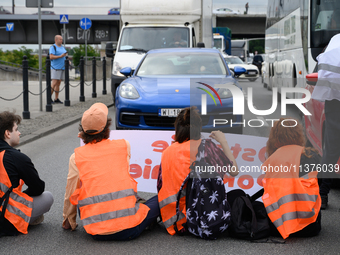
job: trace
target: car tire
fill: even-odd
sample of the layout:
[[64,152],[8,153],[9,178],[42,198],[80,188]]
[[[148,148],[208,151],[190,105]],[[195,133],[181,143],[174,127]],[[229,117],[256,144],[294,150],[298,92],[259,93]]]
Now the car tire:
[[249,78],[248,80],[251,82],[254,82],[258,79],[256,78]]

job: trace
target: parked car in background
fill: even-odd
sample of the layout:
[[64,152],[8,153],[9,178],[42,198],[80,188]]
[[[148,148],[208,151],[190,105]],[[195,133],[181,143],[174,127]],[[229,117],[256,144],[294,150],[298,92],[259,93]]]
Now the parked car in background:
[[120,8],[112,8],[108,11],[108,15],[119,15],[120,13]]
[[219,9],[214,9],[213,12],[215,14],[242,14],[238,11],[235,11],[231,9],[227,8],[217,8]]
[[[228,132],[241,134],[243,125],[233,124],[231,127],[230,122],[235,123],[242,123],[243,115],[233,115],[233,98],[231,92],[226,88],[215,89],[215,84],[230,84],[239,87],[238,83],[232,76],[219,51],[215,49],[199,48],[173,48],[169,49],[160,49],[148,51],[137,66],[133,74],[131,66],[123,68],[119,71],[128,78],[121,83],[117,89],[115,97],[116,111],[116,129],[151,129],[174,130],[174,122],[178,113],[185,107],[196,106],[201,112],[202,94],[206,94],[207,114],[202,115],[202,129],[207,131],[214,129],[213,122],[215,118],[228,120],[228,124],[218,125],[218,129]],[[238,75],[246,70],[243,68],[237,68],[233,71]]]
[[[41,15],[54,15],[56,14],[52,11],[41,11]],[[33,15],[38,15],[38,11],[37,13],[33,13]]]
[[233,73],[236,66],[242,67],[246,69],[246,72],[240,75],[236,75],[234,76],[240,79],[247,79],[250,81],[254,82],[259,76],[259,71],[257,67],[255,65],[249,64],[244,63],[239,57],[235,56],[226,56],[224,58],[229,68]]
[[3,8],[3,6],[0,6],[0,14],[13,14],[11,12]]

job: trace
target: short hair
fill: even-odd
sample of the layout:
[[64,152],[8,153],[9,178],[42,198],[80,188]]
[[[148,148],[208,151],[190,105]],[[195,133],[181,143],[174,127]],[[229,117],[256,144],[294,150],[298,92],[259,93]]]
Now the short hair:
[[18,126],[19,125],[21,121],[21,117],[20,116],[15,114],[14,112],[5,111],[0,113],[0,138],[1,140],[5,140],[5,131],[8,130],[12,133],[13,129],[15,122]]
[[[304,134],[303,127],[298,120],[291,118],[280,118],[278,121],[274,122],[273,127],[271,128],[268,140],[266,146],[267,157],[271,156],[277,149],[286,145],[297,145],[305,147],[306,143],[305,135]],[[305,148],[303,152],[307,157],[311,157],[311,151],[318,152],[314,149],[310,148]],[[283,122],[284,120],[285,126],[281,125],[282,120]]]
[[81,124],[79,124],[79,129],[80,133],[79,136],[83,141],[85,144],[92,143],[96,143],[101,141],[104,139],[108,139],[110,136],[110,128],[109,128],[112,122],[112,118],[108,117],[106,126],[105,127],[100,133],[93,135],[85,133],[83,129]]
[[201,137],[202,121],[200,116],[196,107],[187,107],[180,112],[175,121],[175,142],[177,142],[181,143],[191,139],[196,140],[200,139]]

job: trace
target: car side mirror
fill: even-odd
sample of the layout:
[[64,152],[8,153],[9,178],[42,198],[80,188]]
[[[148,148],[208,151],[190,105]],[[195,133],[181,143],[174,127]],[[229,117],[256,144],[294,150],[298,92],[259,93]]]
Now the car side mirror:
[[235,76],[238,76],[244,73],[246,73],[246,69],[242,67],[238,66],[235,66],[234,68],[234,72]]
[[131,67],[125,67],[121,69],[120,72],[122,74],[127,77],[131,76],[132,75],[132,71]]

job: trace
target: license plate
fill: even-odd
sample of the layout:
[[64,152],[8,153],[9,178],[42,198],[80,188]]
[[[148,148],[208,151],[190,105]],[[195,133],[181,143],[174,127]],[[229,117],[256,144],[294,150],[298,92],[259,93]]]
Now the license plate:
[[250,71],[247,73],[252,75],[256,74],[256,72]]
[[177,108],[175,109],[171,109],[161,108],[160,110],[159,108],[158,115],[159,116],[175,117],[177,117],[177,116],[180,112],[182,109]]

